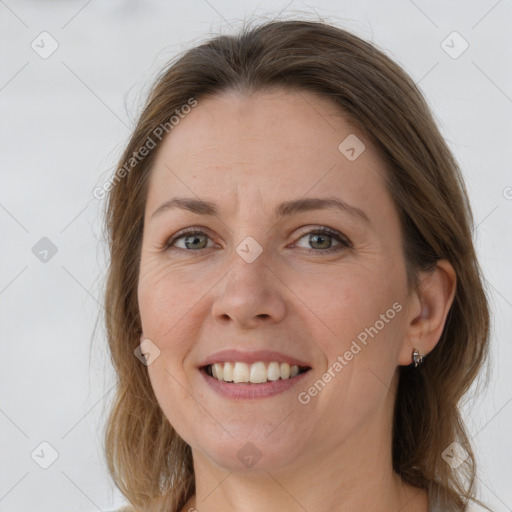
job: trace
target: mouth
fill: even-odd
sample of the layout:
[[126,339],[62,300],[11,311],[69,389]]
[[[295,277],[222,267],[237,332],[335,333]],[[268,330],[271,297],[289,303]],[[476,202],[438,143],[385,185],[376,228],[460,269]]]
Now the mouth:
[[203,377],[206,384],[212,391],[224,399],[233,400],[248,400],[266,398],[278,395],[298,386],[300,382],[306,379],[312,367],[305,361],[277,351],[269,350],[243,351],[236,349],[226,349],[211,355],[201,362],[197,367]]
[[239,361],[226,361],[202,366],[200,370],[213,379],[225,383],[255,385],[259,385],[280,380],[284,381],[291,380],[311,370],[310,366],[292,365],[286,362],[272,361],[268,362],[262,361],[258,361],[251,364]]

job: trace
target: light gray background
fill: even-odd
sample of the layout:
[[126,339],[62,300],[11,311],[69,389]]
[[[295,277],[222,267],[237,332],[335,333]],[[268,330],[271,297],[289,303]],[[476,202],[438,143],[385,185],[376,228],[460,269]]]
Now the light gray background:
[[[102,449],[102,434],[114,378],[106,352],[103,328],[92,334],[99,311],[106,254],[101,232],[101,202],[92,196],[93,187],[104,183],[116,164],[152,79],[169,58],[218,32],[234,33],[244,18],[266,17],[322,16],[376,43],[404,67],[421,88],[434,111],[441,130],[462,166],[474,207],[478,250],[492,297],[494,321],[491,382],[484,396],[467,404],[469,425],[481,464],[478,483],[483,498],[498,511],[512,510],[512,428],[512,345],[510,341],[512,301],[510,216],[512,212],[511,139],[512,132],[511,1],[318,1],[314,6],[298,1],[244,1],[212,0],[168,1],[114,0],[30,1],[0,0],[0,227],[0,345],[0,512],[81,512],[109,510],[124,503],[107,475]],[[49,32],[60,47],[45,60],[30,47],[43,30]],[[455,30],[470,46],[457,59],[447,54],[441,44]],[[36,258],[31,249],[42,237],[48,237],[59,251],[45,263]],[[41,442],[48,442],[59,456],[47,470],[35,463],[50,462],[51,450]],[[447,41],[457,52],[462,40]]]

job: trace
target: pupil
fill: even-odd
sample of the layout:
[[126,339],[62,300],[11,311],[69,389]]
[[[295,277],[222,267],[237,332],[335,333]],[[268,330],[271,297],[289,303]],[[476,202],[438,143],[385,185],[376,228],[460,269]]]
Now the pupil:
[[[330,246],[329,237],[325,235],[321,234],[314,234],[313,237],[312,243],[320,243],[321,246],[322,242],[322,238],[325,241],[327,241],[327,246],[324,245],[322,248],[329,248]],[[318,239],[320,239],[320,242],[318,242]]]
[[198,243],[198,240],[200,240],[200,235],[191,235],[185,238],[185,245],[188,249],[192,247],[189,246],[196,247],[197,247]]

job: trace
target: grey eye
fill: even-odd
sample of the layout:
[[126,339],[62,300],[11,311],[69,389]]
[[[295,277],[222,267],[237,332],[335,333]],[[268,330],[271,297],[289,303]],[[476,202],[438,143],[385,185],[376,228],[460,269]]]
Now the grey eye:
[[209,247],[208,244],[209,239],[208,235],[202,232],[194,232],[192,233],[186,233],[176,237],[173,241],[169,243],[169,247],[174,246],[186,250],[195,250],[207,248]]

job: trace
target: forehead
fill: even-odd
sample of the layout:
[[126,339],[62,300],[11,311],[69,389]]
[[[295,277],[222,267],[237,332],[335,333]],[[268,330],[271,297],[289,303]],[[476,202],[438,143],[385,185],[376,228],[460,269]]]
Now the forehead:
[[159,156],[164,157],[171,155],[176,162],[184,163],[191,158],[196,158],[203,154],[203,158],[214,158],[219,154],[225,163],[243,161],[250,158],[252,162],[266,162],[282,155],[289,159],[299,160],[304,156],[315,155],[320,158],[320,151],[335,158],[339,155],[338,146],[340,137],[347,136],[355,131],[344,118],[338,107],[331,102],[305,91],[298,92],[282,90],[258,92],[248,96],[232,91],[198,100],[198,105],[185,116],[164,141]]
[[[214,186],[215,195],[239,192],[264,194],[270,204],[282,199],[302,197],[309,192],[337,194],[366,204],[369,196],[383,192],[383,165],[377,152],[366,135],[349,123],[337,106],[329,100],[305,91],[278,90],[262,91],[249,95],[231,91],[219,95],[198,100],[198,104],[174,128],[162,143],[152,170],[148,199],[148,203],[153,203],[172,193],[199,196],[203,198],[211,197]],[[347,141],[359,152],[364,145],[364,151],[354,160],[350,160],[342,151],[346,149]]]

